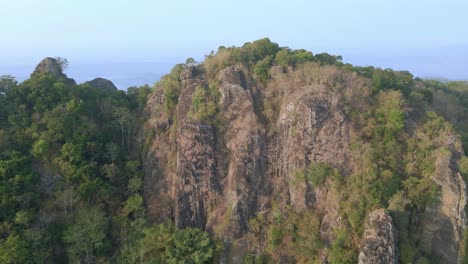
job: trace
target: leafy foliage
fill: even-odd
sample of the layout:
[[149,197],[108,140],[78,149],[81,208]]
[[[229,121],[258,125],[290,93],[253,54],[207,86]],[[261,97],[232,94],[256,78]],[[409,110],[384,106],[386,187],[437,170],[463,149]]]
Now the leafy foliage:
[[165,107],[166,113],[171,113],[175,108],[177,104],[180,91],[180,85],[181,87],[180,78],[180,74],[183,69],[183,65],[178,64],[174,67],[169,74],[162,77],[160,83],[163,88],[164,86]]
[[108,226],[104,214],[99,208],[93,207],[89,208],[83,208],[77,212],[73,219],[73,223],[68,228],[64,235],[64,240],[67,245],[68,243],[67,251],[69,259],[73,262],[79,262],[83,261],[86,263],[91,263],[98,256],[102,254],[107,245],[106,234]]
[[[119,263],[135,263],[139,256],[135,255],[144,236],[143,230],[152,226],[149,222],[142,194],[143,170],[139,159],[140,147],[136,135],[137,128],[144,121],[142,112],[151,89],[147,86],[130,88],[126,93],[122,91],[106,91],[83,85],[77,85],[46,73],[32,75],[30,79],[19,84],[8,75],[0,77],[0,263],[105,263],[114,259]],[[172,111],[178,95],[178,67],[173,74],[164,80],[168,87],[169,102],[166,108]],[[211,242],[206,233],[200,231],[193,236],[202,236],[199,241],[207,250],[205,239]],[[203,261],[207,254],[200,254],[197,259]],[[191,245],[186,241],[181,244],[185,247]]]
[[192,96],[192,102],[193,110],[189,114],[193,119],[203,121],[211,124],[215,124],[220,121],[218,116],[219,110],[218,103],[220,99],[220,94],[218,90],[213,86],[207,87],[200,87],[202,86],[196,88],[196,89]]
[[209,263],[213,257],[217,249],[215,244],[210,239],[207,233],[195,228],[189,228],[178,230],[171,224],[162,224],[155,227],[145,230],[144,233],[145,234],[140,243],[139,261],[142,263],[187,263],[196,264]]
[[306,180],[312,183],[314,187],[320,187],[328,177],[340,177],[339,174],[338,170],[332,168],[332,167],[325,163],[319,162],[312,162],[305,170],[300,172],[297,176],[298,178],[302,180]]

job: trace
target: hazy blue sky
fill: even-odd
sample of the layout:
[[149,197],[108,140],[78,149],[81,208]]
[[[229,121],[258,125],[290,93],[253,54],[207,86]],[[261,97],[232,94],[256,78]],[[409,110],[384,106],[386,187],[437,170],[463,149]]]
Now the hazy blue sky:
[[283,46],[308,49],[315,53],[324,51],[343,55],[345,61],[361,65],[373,65],[411,70],[417,75],[468,79],[468,0],[347,0],[301,1],[297,0],[281,1],[270,0],[266,1],[251,0],[219,1],[204,0],[190,1],[173,0],[169,1],[131,0],[82,0],[78,1],[54,0],[0,0],[0,53],[1,75],[7,66],[32,67],[44,56],[63,56],[70,60],[70,71],[74,71],[72,66],[100,62],[104,64],[142,61],[146,63],[154,62],[159,65],[170,65],[190,56],[199,59],[221,45],[239,45],[265,36]]

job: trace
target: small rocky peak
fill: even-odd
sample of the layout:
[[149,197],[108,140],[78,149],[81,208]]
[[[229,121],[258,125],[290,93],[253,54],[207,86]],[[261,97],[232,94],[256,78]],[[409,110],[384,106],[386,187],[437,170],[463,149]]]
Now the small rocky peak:
[[49,74],[58,79],[63,78],[64,83],[70,85],[76,85],[76,83],[74,79],[69,78],[63,73],[63,69],[61,64],[57,59],[49,57],[47,57],[41,61],[36,67],[34,71],[31,76],[43,74]]
[[397,263],[398,255],[397,251],[396,234],[391,216],[383,209],[379,209],[370,213],[364,231],[360,250],[358,264],[390,264]]
[[185,66],[180,75],[180,80],[188,80],[194,78],[198,73],[197,67],[194,65],[187,65],[189,66]]
[[116,86],[114,85],[112,81],[103,78],[99,78],[99,77],[89,81],[85,82],[85,84],[86,84],[93,88],[100,89],[106,91],[114,91],[118,90]]
[[48,73],[57,78],[64,76],[62,69],[62,68],[59,63],[55,58],[48,57],[44,59],[37,65],[33,74],[37,74]]
[[219,76],[219,80],[224,83],[228,83],[238,85],[245,87],[245,78],[243,73],[240,67],[238,66],[231,66],[229,67],[224,69],[220,71]]
[[218,75],[218,79],[220,83],[219,89],[221,93],[221,104],[224,110],[236,100],[249,100],[244,96],[247,96],[246,92],[247,88],[246,81],[244,74],[240,66],[230,66],[220,71]]

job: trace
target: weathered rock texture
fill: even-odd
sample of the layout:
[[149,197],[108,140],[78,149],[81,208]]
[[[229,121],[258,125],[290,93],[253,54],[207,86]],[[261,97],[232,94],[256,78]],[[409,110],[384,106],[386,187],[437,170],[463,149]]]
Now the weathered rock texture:
[[[261,129],[254,107],[252,95],[246,84],[241,67],[232,67],[218,73],[219,87],[222,97],[222,111],[226,120],[226,126],[222,134],[213,127],[203,122],[191,120],[188,116],[192,106],[192,94],[198,86],[207,85],[202,75],[197,73],[198,69],[193,66],[185,69],[180,75],[181,89],[176,113],[177,117],[177,130],[171,133],[163,133],[154,140],[153,149],[148,155],[146,194],[149,200],[150,213],[157,219],[167,217],[167,212],[171,212],[172,218],[177,226],[194,226],[209,230],[225,233],[227,237],[235,238],[240,236],[246,231],[248,219],[255,213],[257,196],[261,194],[262,161],[260,157],[262,152]],[[164,98],[162,91],[157,89],[148,103],[147,111],[152,112],[147,124],[152,129],[161,131],[169,128],[170,122],[163,110]]]
[[467,202],[466,191],[466,185],[458,170],[458,164],[463,153],[459,138],[453,134],[448,134],[440,137],[441,141],[439,144],[447,148],[447,151],[440,151],[436,156],[435,168],[436,168],[433,178],[434,182],[439,186],[440,194],[437,202],[432,207],[428,208],[421,219],[422,233],[422,238],[421,242],[424,248],[428,252],[432,252],[439,257],[446,263],[460,263],[459,255],[460,251],[459,246],[461,242],[466,224],[465,207]]
[[370,213],[366,225],[361,243],[358,264],[389,264],[398,263],[397,243],[396,234],[391,217],[383,208]]
[[66,84],[67,83],[72,84],[76,84],[76,82],[72,79],[68,78],[63,72],[61,67],[57,60],[53,58],[48,57],[44,59],[36,66],[36,67],[32,75],[45,74],[49,74],[58,79],[59,78],[63,78]]
[[[313,162],[321,162],[329,164],[346,176],[352,174],[356,169],[352,163],[350,145],[359,132],[349,118],[350,107],[356,112],[364,112],[369,109],[371,88],[370,81],[353,73],[342,71],[333,66],[313,67],[300,71],[289,68],[275,68],[270,71],[271,79],[266,87],[255,81],[242,66],[231,66],[221,70],[210,80],[206,80],[202,66],[185,65],[179,77],[180,87],[177,107],[169,115],[165,108],[164,88],[160,84],[150,96],[146,109],[148,119],[145,125],[148,136],[148,151],[144,157],[145,169],[144,193],[151,217],[157,221],[172,220],[179,227],[198,227],[222,238],[227,247],[223,258],[226,262],[239,263],[245,250],[244,236],[248,230],[248,221],[261,212],[268,212],[273,201],[280,201],[282,208],[289,207],[299,213],[309,209],[315,211],[320,219],[320,237],[329,246],[335,239],[336,230],[343,226],[340,213],[340,195],[328,185],[314,187],[307,181],[296,178],[297,172]],[[465,225],[464,206],[466,202],[465,185],[456,169],[460,154],[458,147],[451,147],[451,157],[442,157],[437,160],[437,173],[434,179],[441,188],[441,199],[422,221],[423,242],[430,251],[435,252],[449,263],[456,263],[460,238]],[[396,239],[391,217],[381,209],[371,214],[364,236],[359,259],[360,263],[393,263],[397,260]],[[204,122],[192,119],[190,113],[193,109],[192,95],[198,86],[216,86],[220,94],[219,109],[223,120],[222,125],[216,127]]]
[[314,209],[321,217],[321,236],[326,243],[330,243],[334,236],[334,230],[341,225],[338,213],[339,203],[339,195],[325,186],[316,189],[306,180],[298,181],[296,176],[298,171],[306,167],[312,162],[323,162],[331,165],[346,174],[352,172],[352,167],[349,163],[350,157],[349,147],[353,131],[352,125],[344,113],[348,110],[344,102],[350,102],[359,107],[365,108],[367,104],[365,99],[355,103],[360,98],[365,98],[369,93],[369,87],[367,81],[352,74],[341,73],[332,67],[324,67],[315,72],[311,72],[306,75],[301,72],[295,72],[290,69],[285,73],[276,73],[274,79],[265,91],[265,99],[279,105],[279,113],[272,129],[279,132],[270,137],[268,148],[268,156],[270,163],[268,174],[272,182],[275,194],[279,194],[281,200],[294,207],[296,211],[300,212],[306,209]]
[[92,80],[84,83],[90,86],[97,89],[101,89],[105,91],[114,91],[118,90],[116,86],[109,80],[102,78],[96,78]]

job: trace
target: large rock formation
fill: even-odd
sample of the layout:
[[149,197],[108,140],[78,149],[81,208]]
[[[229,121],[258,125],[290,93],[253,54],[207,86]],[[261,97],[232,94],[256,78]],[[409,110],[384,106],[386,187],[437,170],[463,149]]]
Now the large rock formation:
[[432,252],[446,263],[460,263],[460,246],[466,224],[465,207],[467,202],[466,191],[466,185],[458,169],[458,164],[463,153],[460,140],[456,135],[450,133],[439,137],[441,141],[439,143],[442,148],[436,152],[435,171],[433,178],[434,182],[439,186],[440,194],[437,202],[424,213],[421,220],[422,232],[422,238],[421,243],[424,249],[428,252]]
[[89,81],[85,82],[85,84],[86,84],[93,88],[100,89],[111,92],[114,91],[118,90],[116,86],[114,85],[112,81],[103,78],[99,78],[99,77]]
[[398,263],[398,255],[396,239],[396,235],[391,216],[382,209],[371,212],[368,218],[361,243],[358,264],[389,264]]
[[34,73],[38,74],[43,73],[48,73],[52,75],[57,78],[63,76],[62,68],[61,67],[57,60],[53,58],[48,57],[44,59],[36,66]]
[[[179,227],[198,227],[222,238],[227,248],[222,259],[229,263],[239,263],[248,246],[244,236],[249,230],[249,220],[270,210],[274,201],[280,208],[290,208],[299,214],[307,210],[313,210],[320,219],[320,237],[327,248],[335,241],[336,232],[346,226],[340,207],[341,194],[329,185],[313,186],[307,179],[297,179],[297,172],[315,162],[327,163],[346,177],[360,170],[353,163],[351,145],[363,129],[350,119],[350,112],[358,113],[370,111],[372,103],[370,81],[353,73],[340,70],[333,66],[311,67],[310,72],[298,71],[291,68],[270,71],[272,78],[267,85],[259,84],[242,65],[230,66],[220,70],[210,80],[206,79],[204,66],[185,65],[179,75],[178,100],[176,108],[170,113],[166,110],[164,88],[160,84],[150,96],[146,109],[148,119],[145,125],[150,137],[148,151],[144,157],[145,169],[144,193],[151,217],[157,221],[172,220]],[[458,263],[459,245],[465,224],[466,191],[464,182],[457,170],[457,163],[462,155],[458,141],[449,136],[441,146],[448,146],[451,154],[437,158],[434,181],[440,188],[440,200],[422,216],[419,229],[422,233],[422,246],[439,257],[446,263]],[[395,228],[389,215],[383,210],[376,210],[369,215],[360,247],[359,263],[396,263],[398,259]],[[220,97],[218,105],[223,124],[217,126],[192,118],[191,113],[194,108],[192,98],[197,87],[216,87]]]
[[68,84],[74,85],[77,83],[72,79],[67,77],[63,72],[63,71],[62,67],[57,59],[49,57],[47,57],[41,61],[36,67],[33,73],[32,72],[32,76],[43,74],[49,74],[58,79],[62,78],[64,82]]
[[256,113],[254,107],[254,96],[248,81],[241,67],[237,66],[233,66],[223,70],[219,73],[218,78],[220,85],[222,112],[226,120],[225,129],[223,135],[221,135],[225,151],[226,158],[224,162],[225,169],[223,173],[226,177],[222,180],[223,192],[225,199],[221,202],[222,206],[217,210],[220,217],[228,220],[227,224],[223,226],[225,233],[232,237],[240,237],[247,229],[247,225],[248,219],[254,215],[258,205],[257,202],[267,184],[263,179],[264,173],[263,150],[264,142],[262,138],[262,126]]
[[[273,130],[279,131],[271,137],[269,147],[270,171],[275,192],[281,196],[281,200],[295,208],[299,212],[309,209],[314,209],[322,218],[321,233],[322,239],[329,244],[334,238],[334,230],[341,225],[338,212],[339,206],[339,195],[333,190],[325,186],[317,188],[313,186],[307,180],[298,181],[296,173],[313,162],[321,162],[329,164],[348,174],[352,169],[349,163],[350,157],[349,147],[353,130],[352,125],[345,115],[346,108],[345,102],[352,102],[360,98],[365,98],[369,92],[367,82],[357,76],[340,72],[331,67],[321,69],[313,75],[305,75],[289,70],[285,73],[277,73],[273,82],[266,88],[267,100],[276,100],[274,91],[279,90],[285,85],[289,86],[278,103],[280,106]],[[329,86],[335,86],[337,82],[343,83],[341,89],[330,91]],[[357,107],[366,107],[366,100],[361,100]]]
[[[222,232],[228,237],[235,238],[240,236],[247,230],[247,220],[255,213],[256,200],[261,191],[261,175],[262,168],[260,126],[254,107],[252,95],[246,84],[241,67],[231,67],[221,72],[218,78],[220,83],[219,87],[222,97],[222,111],[226,119],[225,133],[221,134],[207,123],[191,120],[189,113],[192,108],[192,95],[196,88],[207,84],[203,76],[198,74],[196,66],[185,67],[180,75],[181,87],[178,106],[175,111],[177,115],[177,130],[172,136],[164,132],[154,140],[154,151],[150,151],[147,158],[146,194],[149,200],[150,213],[158,219],[170,211],[176,226],[194,226],[213,231]],[[155,130],[166,130],[170,122],[163,110],[165,98],[158,87],[148,103],[147,111],[153,113],[146,124]],[[173,153],[161,151],[161,149],[173,149]],[[175,142],[175,149],[167,142]]]

